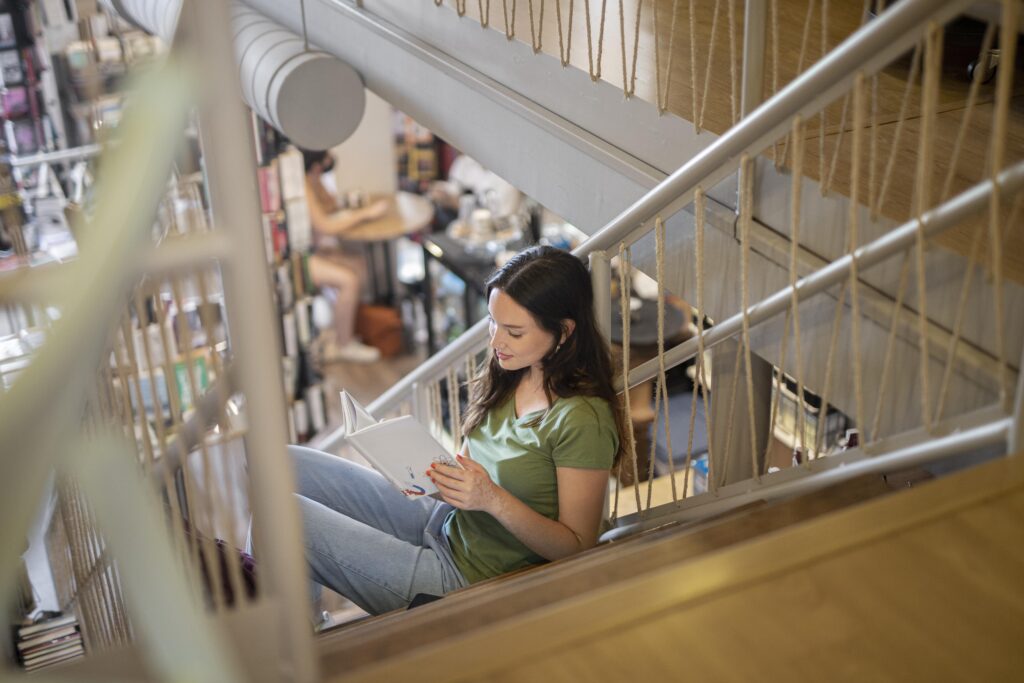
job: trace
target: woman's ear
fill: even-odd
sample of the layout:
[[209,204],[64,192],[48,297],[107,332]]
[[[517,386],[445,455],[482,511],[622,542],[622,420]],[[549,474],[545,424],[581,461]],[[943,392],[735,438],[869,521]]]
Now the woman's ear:
[[572,319],[562,319],[562,334],[559,341],[559,345],[565,342],[573,333],[575,329],[575,321]]

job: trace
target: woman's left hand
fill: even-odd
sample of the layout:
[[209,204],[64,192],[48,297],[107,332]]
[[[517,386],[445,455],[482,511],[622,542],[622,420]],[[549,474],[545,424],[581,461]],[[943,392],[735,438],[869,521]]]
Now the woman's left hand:
[[484,511],[493,514],[500,500],[502,489],[493,482],[485,469],[469,457],[460,454],[455,457],[462,467],[453,467],[435,463],[427,473],[438,488],[444,501],[459,509]]

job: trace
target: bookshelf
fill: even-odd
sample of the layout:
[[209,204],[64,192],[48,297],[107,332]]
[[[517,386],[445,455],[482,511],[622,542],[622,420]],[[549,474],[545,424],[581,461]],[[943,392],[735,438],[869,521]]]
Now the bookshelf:
[[322,375],[313,360],[313,344],[318,331],[313,320],[313,287],[302,266],[302,254],[311,247],[312,233],[305,192],[305,170],[302,155],[269,125],[253,114],[252,125],[257,154],[257,170],[261,204],[262,225],[268,265],[274,285],[275,305],[279,315],[281,358],[285,392],[288,409],[287,419],[290,443],[304,443],[326,427],[327,417]]

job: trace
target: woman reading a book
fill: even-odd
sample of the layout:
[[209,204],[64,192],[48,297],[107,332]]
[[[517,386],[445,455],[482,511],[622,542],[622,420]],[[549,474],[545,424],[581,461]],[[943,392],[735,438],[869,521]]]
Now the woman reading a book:
[[590,276],[582,263],[570,254],[550,247],[533,247],[513,257],[487,281],[491,356],[482,373],[471,382],[471,396],[464,423],[465,439],[454,466],[435,464],[429,473],[440,492],[439,498],[406,498],[375,471],[308,448],[292,447],[305,532],[306,554],[313,580],[343,594],[371,614],[406,607],[417,594],[438,595],[513,570],[573,555],[596,544],[610,469],[619,456],[625,424],[613,386],[609,351],[595,324]]

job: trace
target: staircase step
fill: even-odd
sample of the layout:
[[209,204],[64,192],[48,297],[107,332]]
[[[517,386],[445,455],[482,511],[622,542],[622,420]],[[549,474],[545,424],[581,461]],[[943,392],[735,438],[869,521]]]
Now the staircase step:
[[317,642],[324,672],[350,671],[508,618],[700,556],[883,495],[894,488],[878,475],[869,475],[793,499],[768,503],[756,502],[715,519],[683,524],[671,524],[603,545],[570,558],[486,581],[448,595],[444,599],[407,612],[395,612],[322,633]]

